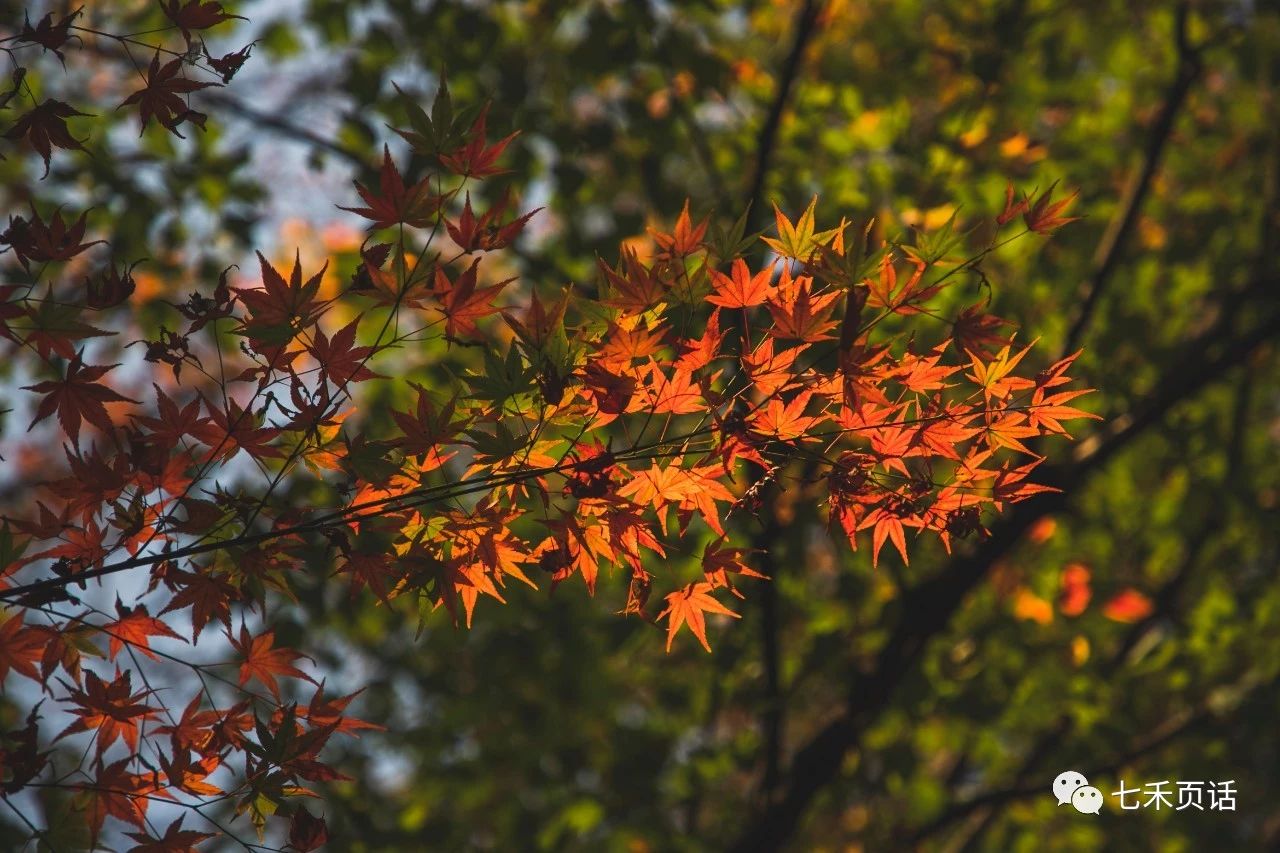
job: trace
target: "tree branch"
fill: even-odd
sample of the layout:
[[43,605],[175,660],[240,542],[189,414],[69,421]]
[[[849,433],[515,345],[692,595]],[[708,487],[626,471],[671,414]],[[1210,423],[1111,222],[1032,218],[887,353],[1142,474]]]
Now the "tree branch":
[[745,202],[749,205],[748,234],[757,231],[762,217],[763,193],[784,114],[807,47],[813,35],[817,21],[822,9],[822,3],[817,0],[806,0],[795,17],[793,41],[780,74],[776,93],[757,138],[755,165]]
[[1179,5],[1175,14],[1175,38],[1177,57],[1175,72],[1145,146],[1141,166],[1127,184],[1118,214],[1111,221],[1098,244],[1091,263],[1091,273],[1082,284],[1080,292],[1082,299],[1080,310],[1065,339],[1064,353],[1074,352],[1078,347],[1119,262],[1122,249],[1140,214],[1161,161],[1178,115],[1184,105],[1191,88],[1201,73],[1200,49],[1189,44],[1187,33],[1189,6],[1184,2]]

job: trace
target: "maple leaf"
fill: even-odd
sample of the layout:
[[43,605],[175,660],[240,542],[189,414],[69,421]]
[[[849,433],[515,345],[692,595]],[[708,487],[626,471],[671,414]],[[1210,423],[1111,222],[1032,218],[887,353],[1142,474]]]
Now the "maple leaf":
[[909,279],[900,284],[896,272],[891,254],[886,253],[881,261],[878,279],[867,279],[866,283],[869,289],[868,305],[885,308],[900,315],[908,315],[920,313],[922,309],[910,303],[924,301],[936,294],[942,288],[941,283],[930,287],[922,287],[926,263],[918,257],[909,258],[916,268]]
[[12,670],[34,681],[41,681],[41,674],[34,664],[41,660],[47,640],[40,633],[25,625],[21,615],[14,614],[0,624],[0,690],[8,674]]
[[968,352],[973,372],[965,375],[982,388],[986,399],[1004,399],[1009,393],[1033,387],[1033,381],[1010,375],[1013,369],[1025,356],[1033,344],[1029,344],[1015,355],[1011,355],[1011,347],[1004,346],[995,357],[988,360],[973,352]]
[[701,338],[683,341],[682,346],[683,352],[675,364],[677,369],[692,373],[711,363],[719,354],[724,335],[720,327],[720,308],[715,308],[708,319]]
[[1060,216],[1061,212],[1074,201],[1078,193],[1074,193],[1066,198],[1051,204],[1052,195],[1057,182],[1054,183],[1035,202],[1029,209],[1023,212],[1024,222],[1029,230],[1044,235],[1051,234],[1058,228],[1080,218]]
[[784,403],[778,396],[771,397],[764,408],[756,410],[749,419],[751,430],[756,433],[780,441],[788,441],[802,437],[823,418],[803,415],[813,395],[809,392],[802,392],[788,403]]
[[164,835],[157,838],[147,833],[125,833],[131,838],[140,843],[129,849],[128,853],[198,853],[196,845],[203,841],[217,837],[209,833],[182,829],[185,815],[177,818],[167,827]]
[[156,790],[155,785],[146,781],[142,777],[127,770],[128,765],[134,760],[132,755],[100,769],[92,786],[85,786],[80,802],[86,811],[91,838],[96,839],[101,830],[106,817],[111,816],[140,828],[145,828],[148,802],[146,795]]
[[706,544],[702,559],[702,568],[707,582],[712,589],[724,587],[740,599],[745,597],[733,585],[730,575],[734,575],[769,580],[767,576],[750,568],[742,559],[748,554],[758,552],[758,549],[747,549],[724,546],[725,536]]
[[668,617],[668,632],[666,650],[670,652],[672,641],[682,626],[688,626],[689,630],[696,636],[706,651],[710,654],[711,648],[706,638],[705,613],[721,614],[734,618],[740,618],[740,616],[722,605],[709,594],[714,590],[710,583],[696,582],[666,596],[667,606],[656,618]]
[[692,223],[689,210],[689,201],[687,197],[677,221],[673,233],[669,234],[650,228],[648,231],[658,245],[660,259],[671,260],[692,255],[701,246],[708,224],[706,219],[696,225]]
[[186,438],[193,438],[211,447],[216,446],[223,434],[213,423],[211,418],[201,416],[201,409],[205,401],[197,396],[181,407],[158,386],[153,384],[156,393],[157,407],[157,417],[133,413],[130,417],[150,431],[145,437],[148,443],[164,449],[166,453],[176,447]]
[[224,84],[229,83],[247,60],[254,45],[250,44],[237,51],[230,52],[219,57],[215,57],[209,53],[207,46],[202,41],[201,45],[204,56],[209,65],[221,78]]
[[279,435],[280,429],[260,426],[263,416],[244,409],[233,399],[228,399],[226,409],[214,407],[205,400],[205,406],[209,410],[212,422],[217,431],[218,440],[212,444],[211,458],[227,460],[243,450],[258,459],[270,457],[283,458],[286,452],[281,448],[267,444]]
[[294,264],[288,283],[261,253],[256,253],[260,263],[263,287],[259,288],[232,288],[249,310],[249,317],[243,320],[237,332],[250,338],[256,348],[259,344],[278,345],[288,342],[302,330],[314,324],[323,310],[323,304],[317,298],[322,279],[327,268],[327,263],[304,283],[302,279],[300,252],[296,251]]
[[582,381],[595,406],[602,416],[610,420],[632,408],[631,404],[638,386],[638,380],[631,376],[613,372],[604,363],[593,361],[588,363],[578,375]]
[[53,146],[68,150],[84,150],[82,143],[70,135],[65,123],[69,118],[90,115],[76,110],[62,101],[47,99],[22,115],[4,135],[7,139],[24,139],[41,157],[45,165],[44,176],[48,174]]
[[452,240],[466,253],[477,251],[490,251],[506,247],[520,234],[526,224],[542,207],[535,209],[499,226],[498,221],[510,203],[510,191],[508,190],[478,219],[471,206],[470,193],[466,194],[463,210],[456,225],[450,220],[445,220],[447,230]]
[[777,238],[765,237],[761,239],[782,256],[807,263],[821,247],[842,236],[843,229],[839,227],[816,233],[814,215],[817,199],[816,194],[794,225],[774,203]]
[[85,305],[94,310],[104,310],[123,303],[133,294],[136,288],[136,283],[132,275],[133,269],[141,260],[126,267],[123,272],[119,271],[113,261],[108,269],[104,270],[95,278],[85,277],[84,282],[86,294]]
[[231,19],[248,20],[241,16],[227,13],[220,2],[213,0],[162,0],[161,5],[162,11],[180,30],[186,42],[191,43],[191,30],[204,30]]
[[208,623],[216,619],[230,630],[230,605],[240,597],[236,589],[224,579],[206,571],[192,573],[173,568],[166,577],[166,582],[178,591],[160,614],[192,608],[190,616],[192,624],[192,637],[193,643]]
[[683,414],[692,414],[706,411],[707,404],[698,385],[694,383],[691,373],[676,366],[669,377],[655,361],[651,361],[638,375],[645,375],[646,381],[639,386],[628,407],[629,412],[645,412]]
[[32,206],[30,219],[19,216],[11,216],[9,226],[0,236],[0,245],[9,245],[20,264],[29,272],[31,260],[39,263],[69,260],[94,245],[105,241],[97,240],[81,244],[87,227],[87,211],[83,213],[70,225],[63,218],[59,207],[47,224]]
[[1008,183],[1005,192],[1005,205],[1002,213],[998,215],[996,221],[999,226],[1003,226],[1027,210],[1030,204],[1029,200],[1025,195],[1015,202],[1015,191],[1012,183]]
[[48,380],[22,388],[47,395],[40,402],[28,431],[56,411],[62,428],[74,445],[78,440],[81,421],[87,421],[109,435],[113,430],[113,425],[104,405],[109,402],[140,402],[123,396],[106,386],[97,384],[97,380],[119,365],[96,366],[83,364],[81,351],[69,362],[66,375],[60,380]]
[[538,353],[546,351],[550,343],[557,335],[564,336],[564,318],[569,302],[570,291],[566,289],[561,294],[560,298],[547,309],[543,305],[536,291],[531,294],[529,307],[522,319],[507,311],[502,312],[503,318],[511,328],[529,353]]
[[469,139],[463,147],[449,154],[442,155],[440,159],[442,164],[457,175],[481,178],[504,173],[508,170],[497,169],[493,166],[509,144],[519,134],[517,130],[490,146],[486,146],[486,122],[488,107],[486,106],[476,119],[469,133]]
[[767,338],[751,353],[742,357],[742,363],[748,375],[760,393],[766,397],[770,397],[793,380],[794,376],[792,369],[796,359],[809,344],[805,344],[775,353],[774,338]]
[[1068,401],[1089,393],[1088,389],[1062,392],[1046,396],[1044,388],[1037,388],[1033,393],[1027,414],[1028,422],[1031,427],[1071,437],[1059,421],[1084,418],[1100,420],[1102,416],[1064,405]]
[[291,819],[288,840],[289,847],[300,853],[309,853],[322,847],[328,840],[328,831],[324,819],[312,815],[305,808],[299,807]]
[[1029,426],[1027,416],[1020,412],[1005,412],[992,420],[987,426],[985,433],[990,448],[1005,447],[1026,454],[1034,453],[1022,443],[1020,439],[1039,436],[1041,431],[1033,426]]
[[274,647],[274,631],[267,631],[255,637],[251,637],[246,626],[242,626],[238,640],[228,632],[227,636],[236,652],[244,658],[240,666],[239,683],[242,687],[251,679],[261,682],[278,701],[280,697],[276,676],[299,678],[315,684],[315,680],[292,664],[295,660],[306,657],[290,649]]
[[335,386],[341,388],[352,382],[359,382],[382,376],[364,365],[376,350],[371,346],[354,347],[359,316],[341,329],[330,340],[321,329],[316,329],[313,342],[307,349],[320,365],[322,375]]
[[465,420],[457,423],[453,423],[456,401],[451,399],[438,409],[432,401],[426,389],[419,385],[413,384],[418,394],[416,408],[413,414],[392,410],[391,415],[406,438],[395,443],[406,455],[417,456],[421,470],[428,471],[441,466],[453,454],[441,454],[439,449],[468,426]]
[[171,760],[160,754],[160,765],[171,787],[186,793],[198,796],[216,796],[223,793],[222,789],[204,780],[218,769],[222,762],[218,754],[212,754],[193,760],[188,749],[176,749]]
[[29,18],[25,19],[23,28],[15,38],[18,43],[40,44],[44,50],[53,52],[65,66],[65,57],[61,51],[71,38],[70,29],[76,18],[83,14],[82,8],[65,15],[55,24],[53,20],[54,12],[49,12],[32,28]]
[[446,318],[446,336],[457,340],[462,336],[479,337],[476,321],[501,311],[492,301],[503,288],[514,279],[507,279],[495,285],[477,288],[477,269],[480,261],[477,257],[468,269],[459,276],[456,281],[451,281],[441,268],[436,267],[434,292],[441,304],[440,310]]
[[429,176],[411,185],[406,184],[389,153],[389,147],[384,144],[384,160],[380,171],[379,194],[375,193],[359,182],[355,184],[358,193],[367,206],[362,208],[340,207],[372,221],[369,231],[390,228],[400,224],[421,228],[430,227],[433,217],[439,209],[441,198],[431,193]]
[[978,304],[967,308],[957,317],[953,324],[952,339],[962,352],[980,353],[986,348],[1002,347],[1011,343],[1011,338],[998,334],[998,328],[1009,324],[1000,318],[984,312]]
[[136,694],[132,692],[130,671],[121,672],[117,670],[115,678],[108,683],[90,671],[86,671],[83,689],[69,688],[67,700],[77,706],[68,710],[79,718],[69,725],[55,740],[59,740],[73,733],[96,729],[96,753],[99,758],[118,739],[122,739],[132,755],[136,754],[140,735],[139,728],[144,721],[160,713],[160,709],[146,705],[142,701],[153,692],[145,690]]
[[830,339],[831,335],[826,333],[837,324],[827,315],[840,294],[834,292],[815,296],[812,292],[812,278],[803,276],[792,279],[788,270],[784,270],[775,294],[768,300],[767,306],[775,322],[773,333],[780,338],[789,338],[812,342]]
[[727,308],[746,308],[762,304],[776,293],[776,288],[771,285],[774,269],[772,264],[752,276],[746,263],[742,258],[734,259],[730,277],[711,269],[710,274],[713,284],[713,293],[705,298],[708,303]]
[[385,727],[343,714],[351,702],[363,689],[347,695],[324,699],[324,682],[322,681],[306,708],[298,710],[298,716],[308,721],[311,725],[319,727],[332,727],[334,731],[355,735],[356,731],[365,730],[384,731]]
[[191,110],[181,96],[219,84],[194,81],[179,75],[184,66],[184,56],[176,57],[164,65],[160,66],[160,52],[156,51],[145,77],[146,85],[128,97],[120,106],[139,105],[141,134],[153,117],[180,138],[177,128],[183,121],[190,121],[203,128],[205,117],[202,113]]
[[878,566],[878,555],[886,540],[891,540],[902,557],[904,564],[909,564],[903,520],[898,514],[896,508],[880,506],[872,510],[860,524],[859,529],[874,527],[873,536],[873,568]]
[[618,270],[612,269],[598,257],[597,264],[615,295],[603,300],[604,304],[621,309],[625,317],[643,314],[658,304],[666,293],[666,287],[640,260],[636,252],[630,246],[623,246]]
[[150,615],[145,605],[139,605],[135,608],[125,607],[117,597],[116,608],[118,619],[102,627],[108,633],[109,641],[108,658],[113,661],[120,651],[126,644],[154,660],[156,656],[149,646],[149,637],[156,636],[185,640],[159,619]]

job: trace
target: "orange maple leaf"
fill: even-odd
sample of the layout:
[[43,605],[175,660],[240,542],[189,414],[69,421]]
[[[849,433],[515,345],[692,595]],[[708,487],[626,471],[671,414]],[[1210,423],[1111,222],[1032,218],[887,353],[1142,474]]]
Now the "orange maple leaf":
[[767,306],[775,322],[773,331],[776,336],[812,342],[831,339],[827,332],[835,327],[836,323],[828,314],[838,298],[838,293],[812,294],[812,278],[800,275],[793,280],[785,268],[775,294],[769,298]]
[[724,606],[710,595],[713,588],[710,583],[696,582],[666,596],[667,605],[657,618],[668,617],[668,633],[666,649],[669,654],[673,639],[683,625],[687,625],[689,629],[698,639],[709,654],[712,650],[706,638],[705,613],[714,613],[736,618],[741,617]]
[[672,234],[668,234],[649,228],[649,233],[660,248],[659,257],[667,260],[686,257],[694,253],[702,243],[708,224],[706,219],[696,225],[692,223],[689,210],[689,201],[687,197]]
[[713,284],[713,293],[705,298],[708,303],[727,308],[746,308],[762,304],[777,291],[771,284],[774,268],[771,264],[752,276],[744,259],[739,258],[734,260],[731,270],[731,275],[727,276],[715,270],[711,270],[710,274]]
[[157,618],[150,615],[144,604],[134,608],[125,607],[117,598],[116,607],[118,617],[116,621],[102,627],[109,637],[109,659],[114,660],[124,645],[128,645],[139,650],[148,657],[154,660],[156,656],[149,646],[149,638],[153,636],[167,637],[186,641],[182,637]]

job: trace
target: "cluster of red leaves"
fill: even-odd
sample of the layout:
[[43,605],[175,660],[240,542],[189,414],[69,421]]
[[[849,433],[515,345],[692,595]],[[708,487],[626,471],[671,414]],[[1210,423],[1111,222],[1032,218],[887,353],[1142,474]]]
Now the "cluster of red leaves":
[[[294,849],[313,849],[327,837],[324,822],[296,804],[312,784],[342,778],[319,757],[330,736],[371,727],[344,714],[352,695],[329,700],[271,629],[251,632],[245,618],[294,588],[306,555],[327,547],[335,574],[350,591],[425,617],[438,608],[470,626],[481,597],[503,602],[509,581],[556,586],[577,576],[593,594],[603,572],[626,575],[624,613],[665,626],[667,650],[684,627],[710,652],[707,617],[736,617],[720,595],[745,596],[735,583],[763,578],[729,520],[760,512],[776,488],[804,488],[853,549],[869,533],[873,566],[888,542],[905,562],[910,540],[929,533],[949,549],[954,539],[983,534],[983,516],[1044,490],[1029,478],[1040,459],[1026,443],[1088,414],[1068,404],[1084,391],[1064,389],[1073,355],[1026,377],[1016,371],[1027,356],[980,305],[945,308],[942,294],[968,265],[947,264],[936,245],[870,248],[869,229],[853,240],[847,222],[819,231],[815,200],[795,221],[777,210],[771,261],[749,264],[743,223],[713,233],[685,207],[670,232],[653,231],[651,253],[625,247],[615,267],[600,261],[600,282],[544,300],[532,289],[519,308],[488,257],[517,239],[533,212],[509,215],[510,195],[480,205],[476,181],[499,174],[498,160],[514,136],[489,140],[485,110],[455,110],[444,84],[430,112],[409,104],[411,128],[397,131],[432,168],[407,179],[386,149],[376,187],[356,186],[370,233],[349,286],[336,298],[321,297],[324,269],[305,274],[298,259],[287,276],[259,254],[260,285],[218,284],[174,307],[179,326],[146,342],[145,361],[172,367],[174,383],[138,402],[107,383],[112,365],[86,365],[81,341],[115,334],[87,323],[86,314],[128,302],[134,282],[114,266],[72,291],[36,297],[34,285],[0,289],[0,334],[14,352],[34,352],[49,378],[33,384],[36,427],[54,414],[66,447],[67,471],[41,482],[34,511],[0,527],[0,597],[21,609],[0,621],[0,684],[10,675],[38,682],[70,723],[50,741],[33,709],[24,727],[0,736],[0,785],[14,794],[47,771],[53,741],[87,732],[94,738],[77,800],[95,838],[109,817],[133,827],[141,850],[185,850],[210,836],[175,821],[159,836],[146,830],[149,803],[231,796],[260,830],[272,814],[289,815]],[[373,370],[380,352],[434,335],[448,344],[483,345],[482,366],[442,391]],[[44,220],[34,209],[0,236],[20,267],[63,263],[87,251],[86,218]],[[156,59],[130,102],[171,128],[194,119],[181,97],[199,87]],[[145,595],[108,613],[80,602],[88,583],[131,569],[151,572]],[[238,678],[156,646],[188,641],[195,645],[209,624],[222,626]],[[218,347],[218,325],[242,338],[239,354],[217,351],[225,379],[179,388],[183,364],[203,370],[198,341]],[[149,669],[164,663],[193,668],[200,684],[181,713],[150,684]],[[379,434],[376,420],[353,417],[357,387],[389,383],[392,398],[412,398]],[[1011,191],[1000,226],[1021,213],[1028,231],[1046,233],[1066,221],[1050,193],[1014,204]],[[171,0],[162,8],[184,36],[228,18],[217,3]],[[332,498],[301,509],[276,495],[279,486],[308,476]],[[228,490],[228,462],[250,460],[268,476],[263,490]],[[21,37],[57,52],[75,16],[42,23]],[[220,702],[206,683],[211,675],[240,698]],[[654,585],[665,587],[660,609],[648,604]],[[308,705],[282,698],[310,688]]]

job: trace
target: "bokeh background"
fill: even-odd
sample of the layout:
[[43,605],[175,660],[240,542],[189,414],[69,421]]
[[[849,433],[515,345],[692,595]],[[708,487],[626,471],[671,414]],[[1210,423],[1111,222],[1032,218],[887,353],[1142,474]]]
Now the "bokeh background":
[[[329,257],[336,283],[354,270],[361,223],[335,206],[354,203],[351,179],[369,180],[404,111],[392,83],[425,103],[445,70],[456,101],[490,100],[493,131],[521,130],[500,182],[540,212],[508,260],[526,287],[549,293],[570,281],[593,287],[595,261],[691,206],[730,223],[750,205],[753,230],[767,226],[770,202],[794,214],[818,193],[824,222],[874,217],[883,236],[989,218],[1002,209],[1005,187],[1077,190],[1076,222],[1051,239],[1022,240],[985,262],[965,287],[1018,325],[1041,366],[1083,346],[1074,372],[1099,391],[1084,402],[1104,418],[1046,446],[1043,478],[1062,491],[1018,505],[984,540],[949,556],[922,543],[909,567],[833,544],[818,500],[799,484],[767,500],[760,520],[738,517],[739,535],[763,550],[774,581],[749,598],[740,622],[716,628],[712,655],[687,642],[665,655],[660,631],[614,615],[625,593],[617,577],[589,599],[579,586],[514,594],[511,606],[483,608],[470,632],[438,621],[415,642],[416,619],[323,592],[323,566],[297,606],[279,610],[281,638],[310,653],[334,683],[366,687],[358,711],[389,730],[346,743],[336,763],[355,780],[329,786],[323,808],[339,850],[1140,850],[1271,849],[1280,839],[1280,361],[1280,3],[1266,1],[858,0],[741,2],[650,0],[267,0],[228,6],[250,20],[218,30],[214,53],[256,40],[251,59],[228,87],[196,96],[210,123],[183,141],[122,119],[41,181],[39,160],[0,161],[0,210],[72,200],[110,212],[119,256],[150,259],[137,270],[142,295],[176,301],[258,246],[283,259],[298,247],[308,267]],[[1235,781],[1235,811],[1119,809],[1110,793],[1159,780]],[[109,41],[69,63],[64,86],[108,122],[123,85]],[[1097,817],[1057,806],[1048,786],[1065,769],[1080,770],[1109,797]],[[159,17],[154,3],[89,3],[132,32]],[[24,459],[21,412],[8,416],[5,462],[17,473]],[[24,504],[16,473],[0,483],[4,506]],[[460,370],[480,354],[455,348],[445,356]],[[161,306],[134,319],[143,327],[161,322]],[[5,385],[26,379],[0,363]]]

